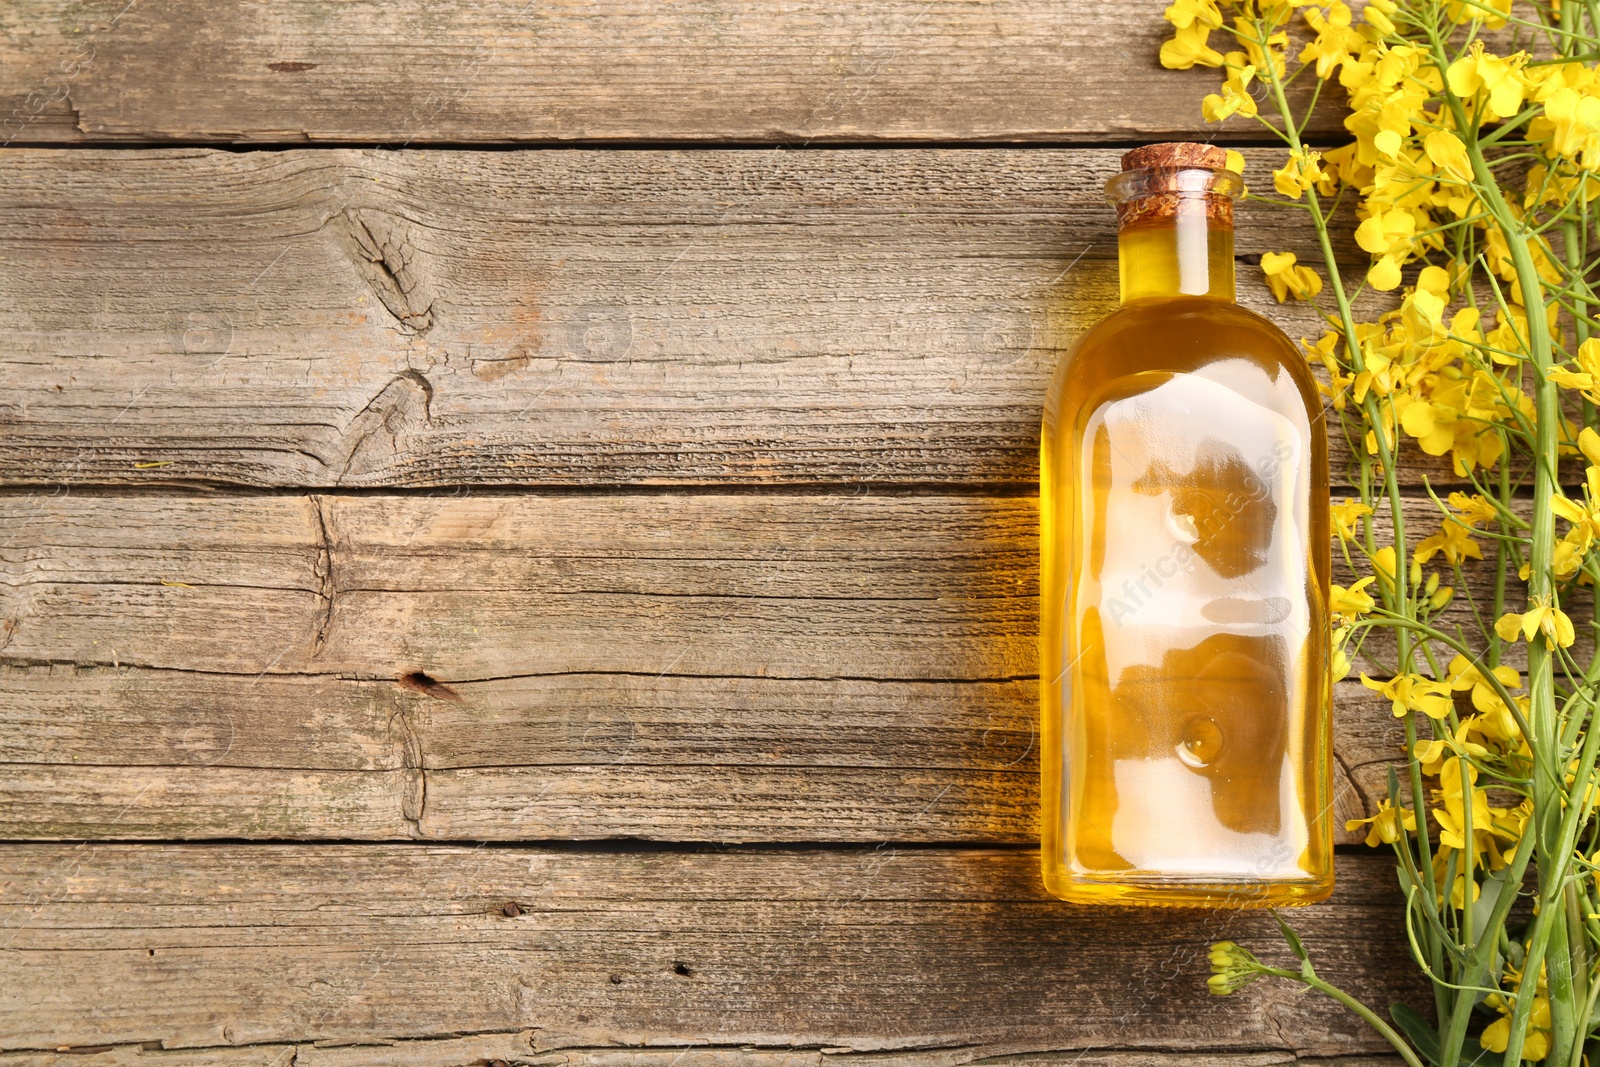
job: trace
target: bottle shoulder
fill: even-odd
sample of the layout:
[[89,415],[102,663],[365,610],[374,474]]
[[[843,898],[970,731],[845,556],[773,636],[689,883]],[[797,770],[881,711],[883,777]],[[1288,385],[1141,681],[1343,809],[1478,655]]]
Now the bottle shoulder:
[[[1127,303],[1081,335],[1062,360],[1053,377],[1046,407],[1047,423],[1063,401],[1079,412],[1096,406],[1108,390],[1122,390],[1138,378],[1151,382],[1167,375],[1192,373],[1227,381],[1249,393],[1272,394],[1272,407],[1298,407],[1309,417],[1320,411],[1323,403],[1311,366],[1301,349],[1267,318],[1231,302],[1199,298],[1173,298]],[[1288,395],[1275,383],[1293,383]]]
[[1298,349],[1276,324],[1262,315],[1231,301],[1188,297],[1136,301],[1122,306],[1092,326],[1080,336],[1074,348],[1145,339],[1150,335],[1160,335],[1160,339],[1180,342],[1184,348],[1236,348],[1247,334],[1257,340],[1260,347],[1281,349],[1285,356],[1303,362]]
[[1318,394],[1310,364],[1298,345],[1268,318],[1231,302],[1197,298],[1176,298],[1129,303],[1110,314],[1082,334],[1067,352],[1057,371],[1057,378],[1082,377],[1098,378],[1143,371],[1193,372],[1215,362],[1243,359],[1260,367],[1274,377],[1286,371],[1314,401]]

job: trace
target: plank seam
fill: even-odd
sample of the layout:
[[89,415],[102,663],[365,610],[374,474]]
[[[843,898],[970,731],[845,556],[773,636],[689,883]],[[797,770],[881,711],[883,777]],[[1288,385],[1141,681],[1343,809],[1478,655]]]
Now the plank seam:
[[[465,678],[437,679],[451,686],[546,678],[577,677],[633,677],[665,679],[794,682],[855,682],[880,684],[1005,685],[1038,680],[1038,674],[1005,675],[982,678],[833,675],[825,676],[764,674],[716,674],[615,670],[567,670]],[[348,671],[311,672],[297,671],[231,671],[137,663],[129,661],[55,660],[0,655],[0,668],[30,669],[59,667],[85,669],[134,669],[233,678],[305,679],[359,683],[389,682],[408,689],[394,676]]]
[[[1165,139],[1193,140],[1194,129],[1152,132],[1148,138],[1135,140],[1039,139],[978,138],[956,140],[942,139],[832,139],[822,137],[799,140],[721,140],[713,138],[647,139],[548,139],[464,141],[410,141],[397,150],[392,142],[365,140],[268,141],[236,141],[174,138],[125,140],[84,138],[67,141],[12,141],[0,146],[0,150],[61,151],[146,151],[160,149],[206,149],[240,154],[296,151],[373,150],[400,152],[633,151],[719,151],[864,152],[906,150],[1008,151],[1031,150],[1082,150],[1125,151]],[[1257,136],[1245,134],[1207,140],[1218,147],[1239,149],[1281,146],[1281,137]],[[1349,138],[1332,137],[1316,141],[1312,147],[1332,147],[1348,142]]]

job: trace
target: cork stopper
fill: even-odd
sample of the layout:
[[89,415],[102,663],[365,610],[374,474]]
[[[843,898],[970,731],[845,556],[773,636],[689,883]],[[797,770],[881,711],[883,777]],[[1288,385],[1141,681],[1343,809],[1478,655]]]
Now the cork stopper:
[[1203,216],[1212,225],[1233,227],[1232,200],[1243,187],[1239,177],[1226,169],[1226,150],[1208,144],[1184,142],[1165,142],[1135,148],[1121,156],[1122,173],[1107,183],[1107,193],[1116,204],[1119,229],[1169,222],[1179,216]]
[[1143,146],[1124,153],[1121,158],[1121,170],[1126,171],[1141,169],[1156,169],[1207,168],[1217,170],[1226,169],[1226,150],[1208,144],[1185,142],[1166,142]]

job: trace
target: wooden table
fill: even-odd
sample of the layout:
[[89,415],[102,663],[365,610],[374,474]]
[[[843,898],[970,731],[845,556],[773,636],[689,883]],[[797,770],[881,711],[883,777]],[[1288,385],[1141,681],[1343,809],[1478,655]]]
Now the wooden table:
[[[1036,445],[1044,383],[1072,336],[1115,303],[1114,221],[1098,190],[1128,143],[1208,136],[1197,105],[1212,75],[1159,72],[1160,0],[747,0],[240,0],[9,0],[0,19],[0,485],[0,1065],[98,1065],[837,1064],[1386,1064],[1381,1043],[1342,1008],[1279,984],[1208,998],[1205,946],[1224,936],[1287,959],[1266,915],[1078,909],[1047,899],[1037,877]],[[1320,969],[1374,1004],[1425,1000],[1406,955],[1391,859],[1356,845],[1341,850],[1335,899],[1293,916]],[[1386,707],[1348,682],[1339,687],[1340,818],[1366,810],[1401,736]],[[1240,253],[1309,248],[1296,220],[1244,207]],[[1242,271],[1242,299],[1300,336],[1317,327]],[[1258,180],[1276,151],[1249,151]]]

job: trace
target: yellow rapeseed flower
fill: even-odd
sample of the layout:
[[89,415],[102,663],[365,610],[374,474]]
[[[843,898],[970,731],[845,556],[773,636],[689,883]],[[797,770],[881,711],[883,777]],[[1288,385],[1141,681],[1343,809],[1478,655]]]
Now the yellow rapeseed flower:
[[[1408,334],[1406,340],[1416,347],[1429,348],[1447,341],[1449,332],[1443,321],[1445,302],[1444,296],[1419,284],[1404,297],[1401,308],[1401,319]],[[1422,273],[1435,272],[1443,276],[1442,269],[1430,266]]]
[[[1548,998],[1542,992],[1535,995],[1530,1015],[1529,1027],[1523,1044],[1522,1059],[1526,1061],[1541,1061],[1547,1058],[1550,1048],[1550,1010]],[[1483,1047],[1492,1052],[1503,1053],[1509,1044],[1512,1007],[1503,997],[1491,996],[1484,1001],[1499,1000],[1494,1006],[1503,1012],[1502,1018],[1488,1025],[1480,1035],[1479,1040]],[[1544,986],[1541,980],[1540,989]]]
[[1363,18],[1379,35],[1387,36],[1395,34],[1396,28],[1390,17],[1399,9],[1394,0],[1369,0],[1363,12]]
[[1379,258],[1369,270],[1367,277],[1369,284],[1382,291],[1390,291],[1397,287],[1401,281],[1400,266],[1411,251],[1416,231],[1416,219],[1409,211],[1397,209],[1366,218],[1357,228],[1356,239],[1359,246]]
[[1224,61],[1224,56],[1207,44],[1211,28],[1204,23],[1197,20],[1188,25],[1178,28],[1173,37],[1162,44],[1159,54],[1160,64],[1170,69],[1188,69],[1195,66],[1220,67]]
[[1234,36],[1245,52],[1248,60],[1258,71],[1273,70],[1280,79],[1286,76],[1285,50],[1288,44],[1288,33],[1281,28],[1269,33],[1264,42],[1257,39],[1257,27],[1253,19],[1247,14],[1239,14],[1234,19]]
[[1261,963],[1253,954],[1232,942],[1224,941],[1213,944],[1210,948],[1208,954],[1213,973],[1207,982],[1208,991],[1215,995],[1228,995],[1247,985],[1261,976],[1263,972]]
[[1600,434],[1590,427],[1585,427],[1577,437],[1577,446],[1592,465],[1600,465]]
[[[1470,527],[1496,519],[1499,513],[1493,504],[1480,494],[1469,495],[1458,491],[1449,494],[1448,503],[1456,510],[1458,519]],[[1599,435],[1596,442],[1600,442]]]
[[1458,566],[1465,558],[1484,559],[1481,548],[1471,537],[1469,528],[1451,520],[1445,520],[1439,532],[1424,539],[1415,550],[1413,558],[1425,564],[1440,552],[1452,566]]
[[1320,165],[1321,155],[1315,151],[1301,148],[1291,151],[1284,165],[1274,172],[1274,187],[1281,195],[1300,200],[1306,189],[1314,187],[1325,175]]
[[1582,529],[1586,534],[1584,542],[1585,548],[1593,540],[1600,536],[1600,467],[1590,466],[1586,468],[1586,500],[1581,504],[1554,492],[1549,499],[1553,512],[1571,523],[1575,529]]
[[1600,98],[1563,85],[1543,100],[1544,112],[1529,126],[1529,139],[1544,143],[1551,153],[1570,159],[1582,155],[1582,165],[1591,171],[1600,165]]
[[1581,390],[1590,401],[1600,400],[1600,338],[1589,338],[1580,345],[1574,359],[1579,369],[1575,370],[1565,367],[1553,367],[1547,374],[1548,380],[1563,388]]
[[1473,42],[1467,55],[1450,64],[1446,71],[1446,81],[1452,93],[1468,102],[1476,100],[1482,93],[1482,108],[1489,119],[1505,119],[1515,116],[1521,108],[1527,86],[1521,70],[1530,58],[1526,52],[1519,52],[1507,57],[1500,57],[1486,52],[1482,40]]
[[1487,28],[1496,29],[1502,28],[1511,12],[1512,0],[1447,0],[1445,7],[1447,18],[1458,24],[1481,19]]
[[1296,253],[1263,253],[1261,264],[1264,276],[1276,300],[1281,303],[1290,296],[1303,300],[1311,299],[1322,290],[1321,277],[1311,268],[1297,265]]
[[[1453,691],[1471,691],[1472,703],[1477,710],[1485,712],[1496,710],[1504,706],[1497,691],[1480,668],[1466,657],[1458,654],[1449,664],[1447,676]],[[1489,673],[1508,691],[1521,688],[1521,674],[1516,668],[1501,665],[1490,668]]]
[[1429,160],[1433,162],[1442,174],[1450,179],[1464,183],[1472,180],[1473,174],[1466,146],[1454,133],[1444,130],[1435,130],[1424,138],[1424,149]]
[[1366,818],[1346,820],[1345,828],[1348,832],[1365,824],[1369,827],[1365,842],[1368,846],[1375,847],[1381,844],[1393,844],[1401,839],[1402,827],[1407,831],[1416,831],[1415,813],[1408,809],[1394,809],[1387,798],[1379,799],[1377,814]]
[[1496,633],[1505,641],[1515,641],[1519,634],[1530,643],[1536,633],[1542,633],[1546,641],[1564,647],[1570,647],[1575,641],[1575,631],[1571,619],[1546,598],[1534,602],[1526,613],[1506,613],[1495,624]]
[[[1445,846],[1463,851],[1468,847],[1465,832],[1467,797],[1470,797],[1475,852],[1486,852],[1487,840],[1480,844],[1476,839],[1493,833],[1495,820],[1485,791],[1476,787],[1477,769],[1468,764],[1464,775],[1461,759],[1442,760],[1438,772],[1440,787],[1435,794],[1442,806],[1431,809],[1440,827],[1439,842]],[[1473,746],[1478,756],[1486,755],[1488,751],[1479,746]]]
[[1331,681],[1336,682],[1343,680],[1350,673],[1352,666],[1346,647],[1348,640],[1354,632],[1353,628],[1341,626],[1332,633],[1331,648],[1332,655],[1331,666]]
[[1361,518],[1372,514],[1372,508],[1361,501],[1347,499],[1331,506],[1330,513],[1336,535],[1344,541],[1350,541],[1355,537],[1357,524]]
[[1385,681],[1374,680],[1364,673],[1359,677],[1363,685],[1390,699],[1393,713],[1397,717],[1402,717],[1408,712],[1420,712],[1434,719],[1444,719],[1453,707],[1450,683],[1427,679],[1414,673],[1407,673]]
[[1347,588],[1336,585],[1331,585],[1330,608],[1334,614],[1352,622],[1358,616],[1371,611],[1376,606],[1372,596],[1365,592],[1365,588],[1375,580],[1373,576],[1368,576],[1357,581]]
[[1450,451],[1457,438],[1456,425],[1461,413],[1450,405],[1421,398],[1410,393],[1401,392],[1394,395],[1393,401],[1402,426],[1406,432],[1416,438],[1422,450],[1428,455],[1441,456]]
[[1586,468],[1585,500],[1581,503],[1556,493],[1550,496],[1550,505],[1553,512],[1571,524],[1571,529],[1556,545],[1553,569],[1557,577],[1568,578],[1578,571],[1582,564],[1582,559],[1596,540],[1600,538],[1600,467],[1590,466]]
[[1343,343],[1343,333],[1328,331],[1315,344],[1304,338],[1302,342],[1308,358],[1320,363],[1328,373],[1328,383],[1324,384],[1318,379],[1318,390],[1329,398],[1335,410],[1344,411],[1346,404],[1346,395],[1355,378],[1345,370],[1336,353]]
[[1244,52],[1228,52],[1224,58],[1225,80],[1220,94],[1209,94],[1202,100],[1202,115],[1206,122],[1220,122],[1236,114],[1255,116],[1258,112],[1256,101],[1249,92],[1249,86],[1256,73],[1256,67],[1248,62]]
[[1197,23],[1211,29],[1220,29],[1223,24],[1223,16],[1216,0],[1175,0],[1164,12],[1164,18],[1178,29],[1187,29]]
[[1392,546],[1384,546],[1371,555],[1370,559],[1379,582],[1383,588],[1392,589],[1394,585],[1394,581],[1396,565],[1396,549]]
[[1298,57],[1302,63],[1316,62],[1315,72],[1318,79],[1325,80],[1345,63],[1353,61],[1369,44],[1359,31],[1352,28],[1352,10],[1343,0],[1334,0],[1325,11],[1316,5],[1307,8],[1303,17],[1317,36],[1305,45]]

